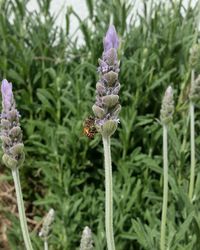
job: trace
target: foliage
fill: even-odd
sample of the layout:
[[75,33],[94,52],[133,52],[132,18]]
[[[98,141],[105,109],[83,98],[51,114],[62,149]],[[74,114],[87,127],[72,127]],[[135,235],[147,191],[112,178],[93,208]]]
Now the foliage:
[[[112,141],[114,196],[114,224],[116,249],[159,249],[161,207],[162,209],[162,127],[158,121],[162,96],[167,86],[171,83],[175,91],[176,104],[174,122],[169,133],[170,150],[169,154],[170,168],[169,175],[170,189],[168,209],[167,239],[170,250],[198,250],[200,243],[200,218],[198,212],[200,208],[200,177],[198,173],[195,194],[195,201],[192,206],[187,196],[189,177],[188,93],[190,79],[189,56],[189,49],[197,39],[195,31],[195,22],[197,7],[183,7],[182,1],[171,1],[166,4],[153,2],[149,14],[147,10],[147,1],[143,1],[143,13],[135,13],[132,1],[115,0],[111,1],[97,1],[87,0],[89,15],[82,21],[72,9],[68,9],[66,16],[66,28],[56,27],[55,23],[56,17],[50,13],[51,0],[38,0],[39,10],[31,13],[27,10],[27,0],[5,0],[0,3],[1,7],[0,18],[0,79],[5,77],[12,82],[18,109],[21,113],[21,124],[23,129],[26,158],[24,166],[20,171],[23,191],[28,217],[39,222],[51,207],[57,212],[50,242],[50,249],[58,250],[79,249],[81,233],[86,225],[92,228],[96,250],[105,249],[104,215],[104,176],[102,146],[100,135],[91,141],[82,134],[82,126],[84,119],[92,113],[91,108],[94,98],[95,85],[97,80],[96,65],[102,51],[102,41],[112,16],[115,26],[121,37],[121,47],[120,52],[121,64],[120,81],[121,85],[120,100],[122,107],[120,115],[120,126]],[[22,249],[23,241],[17,218],[10,213],[6,215],[13,221],[8,233],[11,249]],[[70,20],[72,14],[77,18],[84,38],[84,43],[80,46],[77,39],[69,34]],[[36,229],[31,235],[35,249],[41,249],[42,245]],[[200,161],[199,151],[197,146],[197,161]],[[200,122],[196,122],[197,134]],[[196,142],[199,143],[200,137],[196,136]],[[200,114],[197,109],[197,121]],[[6,175],[11,175],[7,170]]]

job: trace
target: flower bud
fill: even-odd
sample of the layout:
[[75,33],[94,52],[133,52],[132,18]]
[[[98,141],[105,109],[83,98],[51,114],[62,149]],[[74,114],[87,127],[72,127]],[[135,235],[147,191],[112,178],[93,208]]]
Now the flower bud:
[[80,249],[81,250],[92,250],[93,248],[92,233],[90,228],[86,226],[83,231],[81,240]]
[[24,150],[24,144],[23,143],[19,143],[13,146],[9,149],[10,153],[14,156],[17,157],[17,156],[22,154]]
[[99,82],[97,82],[96,87],[96,89],[97,93],[101,96],[106,94],[106,89],[103,83]]
[[9,136],[13,138],[23,139],[22,138],[22,132],[20,127],[18,126],[16,126],[12,128],[9,132]]
[[200,74],[195,81],[191,83],[190,93],[189,95],[190,101],[194,102],[194,103],[199,101],[200,99]]
[[112,118],[113,116],[116,120],[121,110],[121,105],[119,104],[117,105],[116,105],[114,110],[112,112]]
[[1,126],[5,129],[9,129],[11,126],[11,124],[9,120],[2,118],[1,121]]
[[116,63],[117,57],[117,51],[113,48],[111,49],[104,54],[103,57],[105,61],[108,65],[109,66],[115,65],[117,62]]
[[101,108],[95,104],[94,104],[92,108],[94,113],[96,117],[101,118],[103,118],[105,114],[105,113],[104,109]]
[[102,96],[103,105],[104,103],[106,107],[111,108],[117,104],[119,100],[119,96],[118,95],[114,95],[110,94],[112,95],[107,95],[103,97]]
[[7,167],[11,169],[15,169],[18,165],[18,161],[13,158],[9,155],[5,153],[4,154],[2,158],[3,162]]
[[160,113],[160,118],[163,125],[166,125],[172,121],[174,110],[174,105],[173,94],[173,90],[171,86],[170,85],[167,89],[163,98],[162,105]]
[[119,122],[118,120],[107,120],[102,124],[102,126],[100,122],[99,125],[97,120],[97,130],[101,133],[103,137],[108,137],[112,135],[113,135],[117,128],[117,126]]
[[105,74],[103,75],[105,76],[103,76],[106,81],[109,85],[110,87],[114,85],[116,82],[118,78],[118,74],[112,71],[109,72]]
[[200,44],[195,44],[190,50],[190,56],[189,61],[192,69],[194,69],[199,75],[200,71]]
[[52,227],[52,225],[54,221],[55,216],[55,212],[54,209],[50,209],[47,215],[45,216],[43,224],[40,233],[39,231],[39,235],[42,239],[43,237],[43,240],[47,240],[50,234],[50,231]]
[[3,135],[2,134],[1,139],[4,144],[4,147],[12,145],[12,141],[11,140],[8,136]]
[[12,84],[7,81],[8,80],[3,80],[2,83],[1,87],[2,97],[2,103],[1,126],[1,134],[3,153],[4,151],[3,160],[4,164],[8,167],[12,169],[21,166],[23,162],[25,157],[24,152],[24,146],[22,142],[22,133],[19,122],[19,114],[16,108],[15,107],[15,103],[12,91]]

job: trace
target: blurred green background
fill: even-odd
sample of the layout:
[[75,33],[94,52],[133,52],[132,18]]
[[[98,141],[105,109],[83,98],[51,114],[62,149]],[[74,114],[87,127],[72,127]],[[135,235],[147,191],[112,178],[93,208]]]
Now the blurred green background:
[[[114,225],[116,250],[159,250],[161,209],[162,205],[162,128],[158,120],[163,93],[169,84],[173,86],[175,93],[175,106],[174,125],[169,132],[169,184],[170,188],[168,210],[167,237],[169,250],[200,250],[200,185],[199,164],[197,164],[197,180],[195,190],[195,201],[192,206],[187,195],[188,190],[190,163],[188,120],[188,94],[190,82],[189,50],[199,37],[199,33],[196,29],[198,10],[197,6],[191,7],[188,0],[188,6],[184,7],[181,0],[172,0],[165,3],[152,1],[152,5],[147,10],[147,1],[143,0],[143,10],[135,15],[133,1],[114,0],[110,1],[102,0],[97,1],[87,0],[88,17],[83,20],[69,7],[67,11],[64,28],[56,26],[56,17],[50,13],[51,0],[38,0],[39,10],[31,13],[27,10],[27,0],[0,0],[0,77],[12,82],[18,110],[20,111],[26,154],[25,164],[20,170],[20,175],[25,203],[34,249],[42,249],[42,242],[38,236],[41,220],[51,207],[56,210],[56,217],[49,243],[50,250],[66,250],[79,249],[80,239],[83,228],[87,225],[92,229],[96,250],[106,249],[104,223],[104,172],[101,137],[97,135],[93,141],[83,135],[83,122],[92,112],[91,108],[95,98],[95,86],[98,78],[97,67],[103,48],[102,40],[112,19],[121,40],[119,55],[121,64],[120,79],[121,86],[120,97],[122,108],[119,127],[112,139],[114,201]],[[16,208],[8,198],[1,195],[0,212],[2,220],[0,249],[23,250],[24,246]],[[2,192],[15,197],[10,170],[0,165],[0,185]],[[69,34],[71,16],[77,18],[84,40],[80,45],[76,36]],[[199,105],[196,107],[196,127],[197,163],[200,159],[199,148],[200,139]]]

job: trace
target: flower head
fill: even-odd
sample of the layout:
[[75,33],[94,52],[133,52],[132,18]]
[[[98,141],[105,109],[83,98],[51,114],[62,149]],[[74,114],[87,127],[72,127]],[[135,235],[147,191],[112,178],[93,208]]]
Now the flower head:
[[24,159],[24,145],[22,142],[22,132],[20,127],[19,118],[19,114],[15,107],[15,103],[12,90],[12,84],[8,82],[5,78],[2,82],[1,88],[2,98],[2,103],[1,126],[1,134],[3,153],[4,151],[3,157],[3,161],[6,166],[13,169],[14,168],[18,167],[23,163]]
[[193,68],[195,71],[196,72],[199,74],[200,72],[200,44],[194,44],[192,48],[190,50],[190,56],[189,60],[191,68]]
[[92,233],[90,228],[86,226],[83,231],[81,240],[80,249],[81,250],[92,250],[93,248]]
[[119,102],[119,98],[118,94],[120,89],[120,84],[118,80],[119,67],[119,63],[117,59],[117,49],[119,45],[119,40],[114,26],[110,26],[104,39],[104,51],[101,59],[99,59],[99,66],[98,70],[99,74],[99,79],[96,85],[96,101],[92,108],[95,115],[95,124],[99,132],[104,136],[108,136],[112,135],[115,131],[119,122],[118,115],[121,109]]
[[200,75],[199,75],[194,82],[192,82],[190,90],[190,94],[189,95],[190,101],[194,102],[194,103],[199,101],[200,97]]
[[160,118],[163,125],[167,125],[171,120],[172,122],[172,119],[174,111],[174,105],[173,94],[173,90],[171,86],[168,86],[167,90],[166,90],[163,98],[162,105],[160,113]]
[[49,236],[53,222],[54,222],[55,214],[55,213],[54,209],[51,208],[46,216],[45,216],[43,224],[40,233],[39,231],[39,236],[45,240],[47,240],[47,239]]

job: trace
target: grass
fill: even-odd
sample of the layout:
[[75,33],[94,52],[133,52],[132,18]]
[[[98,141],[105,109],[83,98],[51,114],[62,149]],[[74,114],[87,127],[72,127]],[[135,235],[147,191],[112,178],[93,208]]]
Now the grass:
[[[39,11],[30,15],[26,7],[26,1],[9,0],[1,1],[0,24],[0,77],[12,81],[18,108],[21,114],[21,124],[23,129],[26,154],[25,165],[20,171],[27,216],[38,224],[51,207],[57,212],[51,238],[49,240],[49,249],[62,250],[78,249],[82,231],[86,225],[92,228],[96,250],[106,249],[104,222],[104,175],[102,149],[100,135],[91,141],[83,135],[82,125],[86,117],[93,113],[91,109],[94,100],[97,77],[96,66],[103,49],[102,40],[108,27],[111,15],[122,42],[120,53],[121,63],[120,81],[121,85],[120,100],[122,107],[120,115],[120,125],[112,140],[114,211],[114,225],[116,249],[142,250],[147,249],[159,249],[161,208],[162,206],[162,128],[158,121],[163,93],[170,83],[174,88],[176,104],[173,127],[169,131],[169,187],[167,239],[169,250],[198,250],[200,235],[199,198],[200,200],[199,150],[196,146],[196,170],[195,201],[192,205],[187,195],[190,175],[190,156],[188,116],[188,92],[190,83],[189,50],[196,38],[194,22],[197,14],[197,7],[184,9],[181,1],[171,1],[167,6],[163,3],[153,4],[152,10],[153,16],[150,20],[146,12],[135,16],[131,2],[118,0],[110,1],[86,1],[89,11],[88,19],[82,20],[77,17],[84,37],[84,44],[78,47],[77,40],[69,36],[70,17],[75,14],[73,10],[68,11],[66,17],[66,30],[55,26],[55,18],[49,12],[50,0],[41,0]],[[12,250],[21,250],[23,242],[18,220],[14,214],[7,212],[7,217],[13,222],[8,231],[9,244]],[[43,243],[38,238],[38,229],[30,224],[34,249],[41,249]],[[199,130],[199,106],[195,110],[196,120],[196,145],[200,143]],[[4,179],[11,175],[8,171],[4,171]]]

